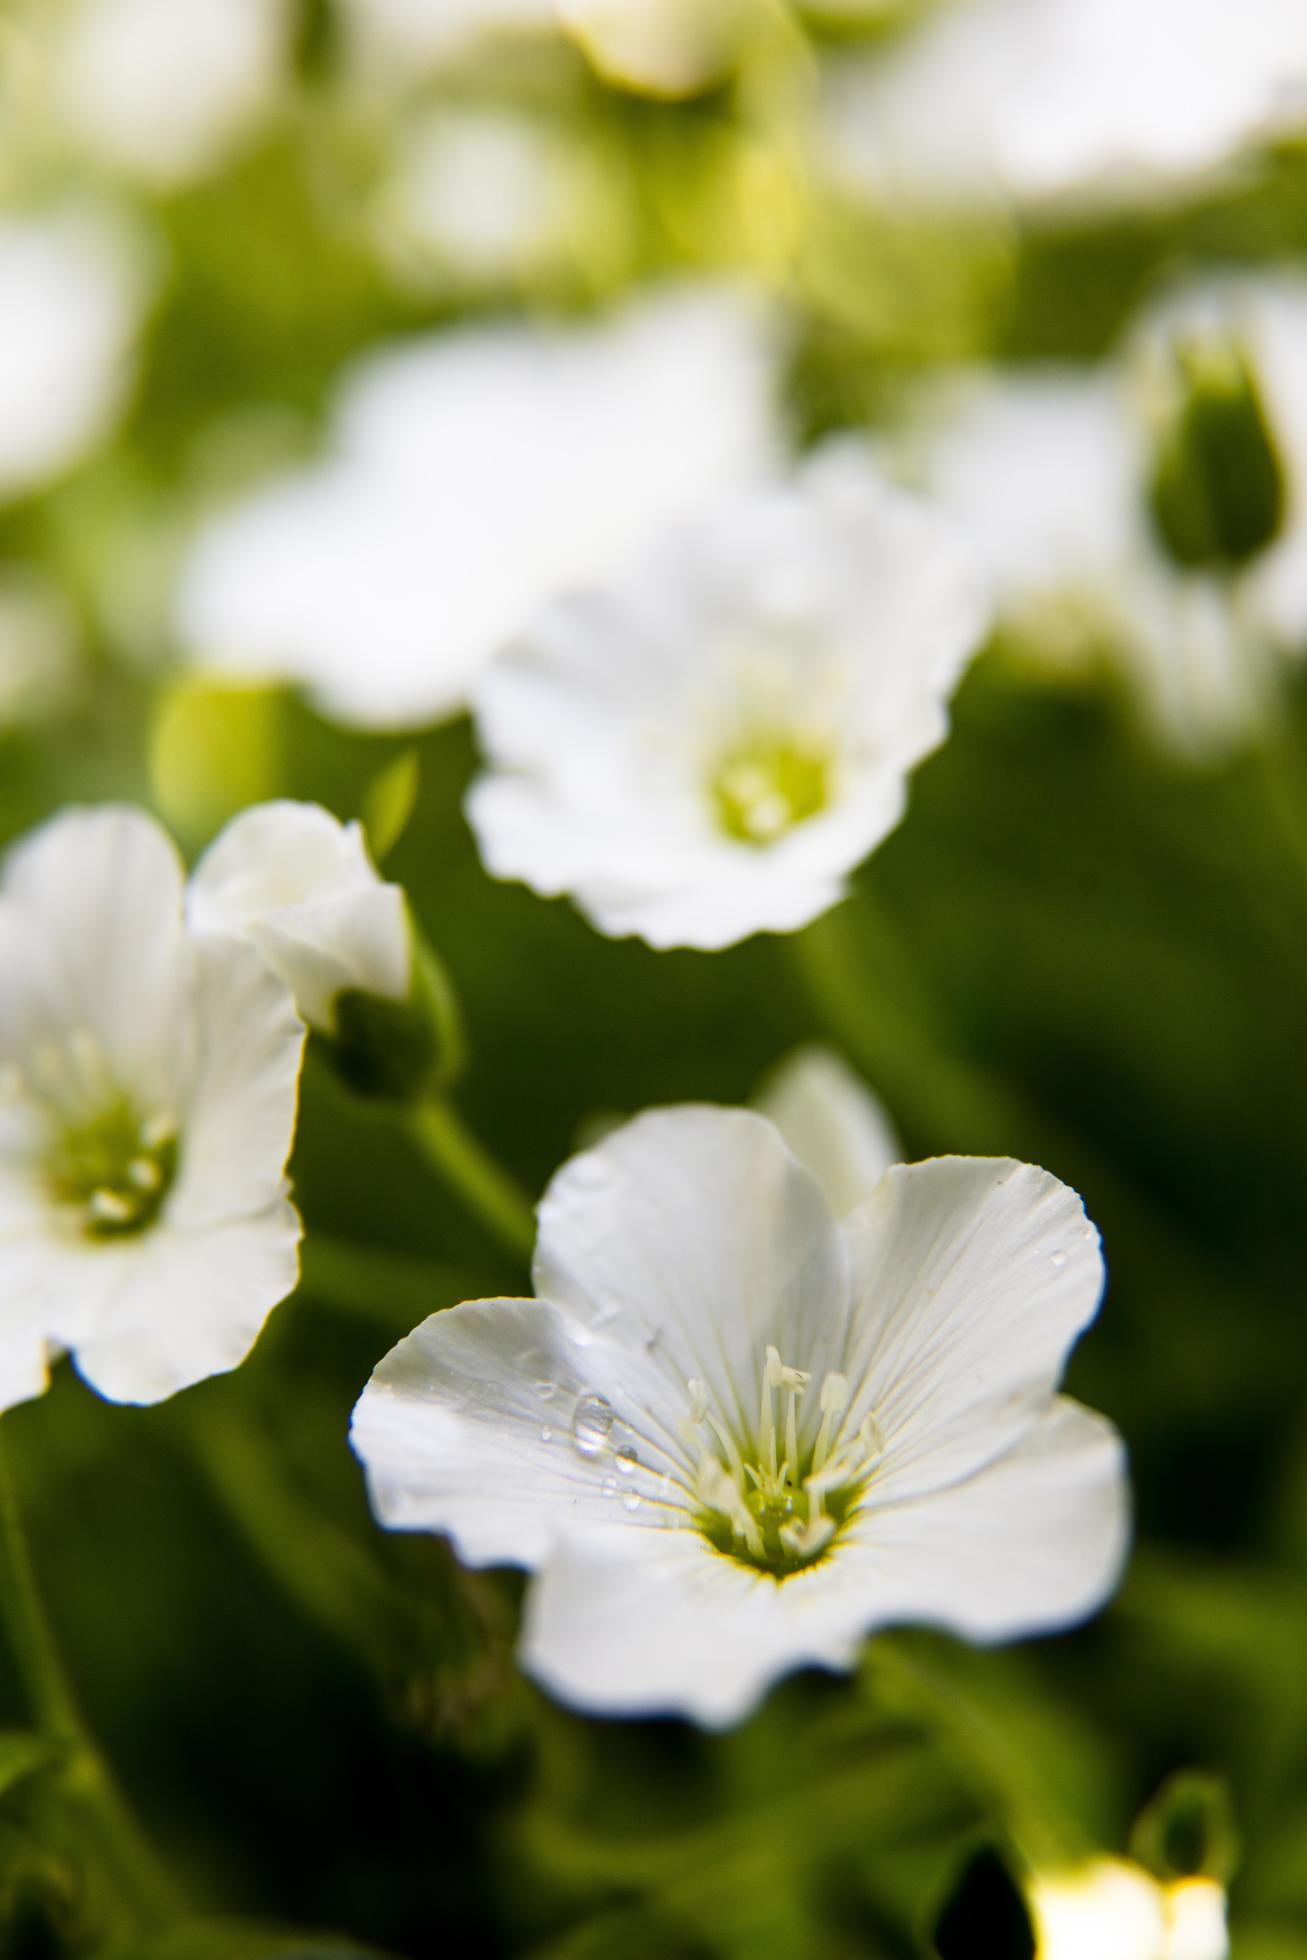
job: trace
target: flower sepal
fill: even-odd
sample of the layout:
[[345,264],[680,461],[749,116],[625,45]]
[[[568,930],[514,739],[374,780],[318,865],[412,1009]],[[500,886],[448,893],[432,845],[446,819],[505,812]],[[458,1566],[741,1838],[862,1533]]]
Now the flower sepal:
[[367,1100],[413,1107],[447,1091],[462,1070],[466,1046],[457,999],[441,962],[410,919],[411,977],[408,995],[401,1000],[356,987],[341,989],[333,1001],[333,1029],[316,1031],[315,1042],[337,1077],[352,1094]]

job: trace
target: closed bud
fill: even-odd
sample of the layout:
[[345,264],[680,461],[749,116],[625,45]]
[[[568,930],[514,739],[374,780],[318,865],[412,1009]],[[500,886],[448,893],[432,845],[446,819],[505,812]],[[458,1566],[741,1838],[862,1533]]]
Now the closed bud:
[[1236,571],[1272,543],[1284,522],[1286,500],[1284,467],[1254,371],[1238,340],[1224,336],[1177,341],[1172,349],[1169,398],[1162,415],[1149,492],[1150,515],[1164,548],[1176,563],[1189,570]]

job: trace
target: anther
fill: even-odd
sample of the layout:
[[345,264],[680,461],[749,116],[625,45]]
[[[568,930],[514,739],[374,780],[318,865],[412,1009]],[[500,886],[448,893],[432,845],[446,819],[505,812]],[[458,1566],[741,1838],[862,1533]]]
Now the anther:
[[101,1222],[120,1225],[130,1222],[136,1215],[135,1208],[130,1199],[115,1191],[102,1187],[93,1191],[88,1201],[88,1209],[92,1217]]

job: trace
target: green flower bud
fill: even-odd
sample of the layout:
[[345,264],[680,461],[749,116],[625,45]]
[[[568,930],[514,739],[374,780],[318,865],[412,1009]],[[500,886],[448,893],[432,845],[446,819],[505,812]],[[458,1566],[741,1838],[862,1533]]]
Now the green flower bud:
[[333,1031],[318,1031],[318,1047],[343,1082],[355,1095],[411,1106],[447,1089],[461,1068],[464,1057],[462,1026],[452,988],[436,956],[413,928],[412,979],[407,998],[397,999],[358,988],[344,989],[335,996]]
[[1173,560],[1187,569],[1236,570],[1265,549],[1279,533],[1285,514],[1285,473],[1257,379],[1243,348],[1231,338],[1178,341],[1173,348],[1172,399],[1162,421],[1149,491],[1150,514],[1161,542]]

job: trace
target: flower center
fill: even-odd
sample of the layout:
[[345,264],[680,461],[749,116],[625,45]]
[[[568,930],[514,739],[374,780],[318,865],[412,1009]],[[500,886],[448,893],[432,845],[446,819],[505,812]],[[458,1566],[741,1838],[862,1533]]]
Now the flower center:
[[47,1184],[56,1202],[76,1209],[82,1230],[90,1237],[124,1236],[143,1231],[155,1221],[174,1178],[178,1154],[175,1128],[169,1119],[156,1116],[143,1117],[126,1098],[121,1097],[92,1117],[67,1124],[57,1135],[45,1159]]
[[44,1135],[38,1158],[39,1174],[51,1199],[69,1214],[80,1231],[89,1238],[119,1237],[144,1231],[155,1222],[175,1178],[178,1160],[178,1126],[170,1113],[145,1109],[118,1085],[104,1049],[88,1030],[78,1028],[64,1041],[39,1046],[24,1072],[11,1067],[4,1072],[3,1090],[7,1098],[37,1105]]
[[733,840],[756,846],[766,846],[827,807],[832,796],[832,758],[827,748],[787,733],[764,729],[731,744],[717,759],[709,781],[709,794],[716,826]]
[[695,1484],[701,1530],[716,1550],[781,1579],[823,1557],[862,1496],[883,1450],[875,1419],[868,1414],[853,1433],[844,1434],[843,1418],[850,1399],[849,1381],[840,1373],[827,1373],[820,1391],[821,1421],[814,1443],[800,1445],[798,1406],[811,1384],[811,1374],[784,1364],[776,1347],[768,1347],[762,1378],[757,1435],[741,1445],[711,1403],[704,1382],[689,1382],[690,1407],[683,1433],[698,1455]]

